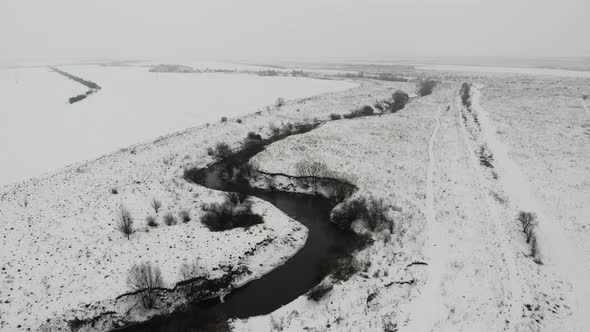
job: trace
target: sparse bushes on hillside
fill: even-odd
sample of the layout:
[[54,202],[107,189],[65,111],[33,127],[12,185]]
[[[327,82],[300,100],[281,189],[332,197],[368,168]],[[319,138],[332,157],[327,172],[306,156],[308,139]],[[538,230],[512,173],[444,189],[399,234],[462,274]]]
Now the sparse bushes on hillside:
[[145,309],[153,308],[157,299],[157,289],[162,288],[164,284],[159,267],[153,266],[149,262],[143,263],[133,265],[129,272],[127,279],[127,284],[133,292],[140,292],[139,295],[142,301],[142,304]]
[[218,203],[208,204],[203,206],[204,214],[201,221],[206,226],[212,231],[223,231],[238,227],[247,227],[258,224],[263,223],[263,218],[259,215],[252,212],[250,202],[245,199],[241,201],[233,195],[228,195],[223,203]]
[[130,235],[134,232],[133,225],[133,220],[130,213],[125,207],[121,206],[120,209],[120,219],[117,225],[117,229],[126,236],[128,240],[130,239]]
[[433,90],[437,84],[437,81],[430,79],[423,79],[425,80],[421,80],[418,84],[417,90],[417,94],[422,97],[422,96],[426,96],[432,94]]
[[396,90],[392,95],[393,103],[389,104],[389,109],[391,112],[395,112],[399,110],[403,109],[409,100],[409,95],[405,92],[400,90]]

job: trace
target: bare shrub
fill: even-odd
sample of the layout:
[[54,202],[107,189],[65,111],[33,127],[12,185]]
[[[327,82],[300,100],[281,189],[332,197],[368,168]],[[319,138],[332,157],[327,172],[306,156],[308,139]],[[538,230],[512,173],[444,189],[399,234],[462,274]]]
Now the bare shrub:
[[133,220],[130,213],[127,209],[122,206],[121,205],[120,212],[120,219],[117,225],[117,229],[126,236],[128,240],[130,239],[130,235],[134,232],[133,225]]
[[167,226],[171,226],[177,224],[177,221],[173,214],[169,212],[163,217],[164,222]]
[[195,259],[193,262],[189,263],[183,263],[180,268],[180,275],[182,280],[187,280],[196,278],[204,275],[204,273],[200,263],[199,259]]
[[263,144],[262,140],[258,139],[252,138],[247,137],[242,143],[240,152],[249,153],[247,154],[255,153],[262,149],[263,145]]
[[347,256],[337,259],[333,259],[326,261],[324,265],[320,266],[321,272],[328,274],[334,279],[340,281],[345,281],[349,279],[352,275],[359,271],[359,268],[352,256]]
[[234,205],[245,203],[247,198],[247,195],[243,193],[233,192],[229,192],[227,193],[227,197],[226,199]]
[[396,90],[392,95],[393,103],[389,104],[389,109],[391,112],[395,112],[399,110],[403,109],[409,100],[409,95],[405,92],[400,90]]
[[242,124],[241,123],[243,122],[242,119],[236,119],[236,123]]
[[339,114],[333,113],[329,115],[330,119],[333,120],[338,120],[342,118],[343,117]]
[[437,84],[437,81],[430,79],[423,79],[425,80],[421,80],[418,84],[417,90],[417,94],[422,97],[422,96],[426,96],[432,94],[433,90]]
[[296,175],[302,177],[322,177],[326,176],[329,172],[327,165],[323,162],[307,160],[301,160],[295,165]]
[[346,202],[338,206],[331,211],[331,221],[341,228],[346,230],[350,230],[353,222],[362,218],[366,210],[364,198],[358,198]]
[[115,195],[118,194],[118,189],[116,187],[112,187],[114,188],[111,188],[111,193]]
[[179,214],[181,219],[183,223],[186,223],[190,221],[191,220],[190,211],[191,210],[186,209],[182,209]]
[[155,198],[153,198],[150,204],[151,204],[151,206],[155,211],[156,215],[157,214],[162,205],[161,201],[160,201]]
[[310,290],[307,294],[307,298],[310,300],[317,302],[333,289],[333,285],[330,284],[326,282],[324,282],[317,285]]
[[346,119],[349,119],[359,117],[370,116],[375,114],[374,111],[373,107],[369,106],[370,105],[366,105],[362,107],[345,114],[342,116]]
[[354,187],[350,184],[343,181],[335,181],[326,187],[326,192],[329,199],[336,203],[342,202],[349,198],[354,192]]
[[403,82],[407,82],[408,80],[409,79],[399,76],[398,76],[392,73],[381,73],[375,77],[376,79],[388,81]]
[[240,202],[240,198],[232,195],[228,196],[223,203],[219,203],[207,204],[203,206],[203,210],[205,213],[200,221],[212,231],[223,231],[238,227],[249,227],[263,222],[263,218],[259,215],[252,212],[250,203],[245,199]]
[[231,156],[232,155],[232,151],[229,145],[223,142],[218,142],[215,146],[215,148],[209,151],[208,149],[208,151],[215,159],[220,160],[224,160]]
[[387,212],[388,208],[383,199],[379,198],[372,198],[366,200],[366,210],[365,219],[371,231],[376,232],[387,229],[392,233],[394,224],[392,219],[390,219]]
[[223,123],[223,122],[227,122],[228,120],[228,118],[224,116],[222,116],[220,121]]
[[582,97],[582,98],[585,102],[588,98],[588,95],[587,94],[583,94]]
[[281,97],[277,98],[277,99],[274,104],[275,107],[279,108],[285,105],[285,101],[284,98]]
[[262,139],[261,135],[256,133],[252,131],[250,131],[247,136],[248,139],[256,140],[261,141]]
[[461,84],[460,94],[462,102],[465,107],[470,108],[471,106],[471,84],[465,82]]
[[493,164],[492,163],[494,159],[492,151],[489,149],[487,145],[481,145],[480,147],[479,156],[480,164],[484,166],[489,168],[493,168]]
[[127,284],[133,292],[140,292],[139,295],[142,301],[142,304],[145,309],[153,308],[157,299],[157,289],[162,288],[164,284],[159,267],[153,266],[148,262],[144,262],[139,264],[134,264],[130,270],[127,279]]
[[393,233],[394,225],[394,221],[389,217],[388,212],[389,208],[385,203],[383,199],[379,199],[372,197],[367,198],[362,197],[347,201],[333,209],[331,213],[331,220],[340,227],[349,231],[353,222],[359,220],[363,220],[371,232],[379,232],[386,229]]
[[534,228],[535,228],[537,224],[536,219],[536,214],[531,212],[528,212],[523,211],[519,212],[518,217],[517,217],[520,222],[522,226],[523,232],[525,233],[526,237],[526,242],[529,244],[534,235]]
[[146,217],[146,222],[148,226],[153,227],[157,227],[158,225],[155,217],[150,215]]

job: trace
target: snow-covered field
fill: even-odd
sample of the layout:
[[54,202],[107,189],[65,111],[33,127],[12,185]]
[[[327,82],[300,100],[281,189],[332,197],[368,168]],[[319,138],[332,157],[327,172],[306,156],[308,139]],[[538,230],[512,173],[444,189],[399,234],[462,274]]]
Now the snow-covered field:
[[[220,140],[235,146],[251,131],[270,134],[270,125],[313,118],[326,118],[332,112],[342,112],[375,100],[371,95],[377,90],[385,97],[393,88],[364,83],[358,88],[305,99],[290,103],[280,109],[262,109],[261,113],[241,117],[242,123],[234,121],[204,125],[146,144],[124,149],[94,161],[78,163],[54,174],[3,187],[0,199],[2,281],[0,311],[0,330],[12,331],[18,327],[36,329],[48,319],[47,327],[65,327],[68,319],[88,319],[107,311],[114,311],[117,317],[139,319],[137,309],[127,300],[114,301],[115,297],[127,291],[125,282],[127,271],[134,262],[151,261],[161,267],[167,287],[181,280],[178,270],[181,264],[199,258],[205,270],[216,276],[215,269],[221,265],[239,262],[253,271],[252,279],[281,263],[296,251],[305,237],[306,229],[288,218],[267,203],[257,203],[256,208],[265,212],[265,224],[254,226],[250,231],[238,230],[213,234],[199,223],[201,204],[218,200],[220,195],[208,189],[187,183],[182,177],[183,167],[204,166],[212,161],[206,150]],[[138,230],[128,241],[115,228],[122,205],[130,210]],[[163,214],[170,212],[177,216],[181,209],[191,210],[192,221],[168,227],[162,222]],[[153,197],[163,201],[163,210],[156,214],[149,205]],[[155,215],[160,227],[150,229],[146,226],[145,217]],[[268,237],[274,239],[271,245],[260,248],[256,245]],[[103,89],[94,98],[109,89],[103,82]],[[239,258],[252,251],[253,255],[246,259]],[[412,85],[398,85],[412,90]]]
[[209,122],[217,122],[223,115],[230,118],[250,113],[263,106],[273,104],[277,98],[293,99],[352,88],[354,83],[342,81],[279,77],[263,77],[241,74],[185,74],[151,73],[144,67],[114,67],[93,65],[59,67],[72,74],[98,84],[104,89],[73,105],[66,102],[69,98],[85,92],[87,88],[44,67],[11,69],[0,70],[0,150],[4,161],[0,178],[0,186],[59,169],[73,163],[94,158],[135,143],[148,141],[162,135]]
[[[582,77],[477,72],[473,74],[431,71],[427,73],[442,80],[433,95],[412,100],[406,108],[394,114],[329,122],[312,131],[274,143],[254,158],[257,166],[263,171],[295,174],[295,163],[305,159],[325,162],[330,169],[355,179],[360,190],[354,195],[384,198],[396,223],[391,241],[377,235],[375,243],[356,254],[356,262],[365,268],[341,283],[317,302],[301,297],[271,314],[232,322],[234,330],[402,331],[585,331],[590,324],[590,241],[590,113],[582,95],[588,94],[589,79]],[[202,203],[220,200],[220,194],[181,179],[183,167],[201,167],[213,162],[205,150],[220,140],[235,148],[250,130],[268,136],[272,125],[340,114],[390,96],[397,88],[413,93],[414,83],[367,81],[341,83],[352,89],[289,102],[281,108],[261,109],[260,114],[249,114],[258,106],[244,101],[255,92],[234,87],[235,105],[218,108],[226,93],[211,99],[212,116],[203,121],[198,115],[193,121],[190,103],[201,89],[192,74],[154,74],[138,67],[106,68],[90,66],[63,66],[65,71],[100,84],[104,89],[75,105],[65,105],[65,98],[85,90],[53,72],[27,72],[33,77],[55,78],[59,97],[47,94],[43,99],[88,116],[102,110],[106,119],[118,118],[121,109],[133,109],[121,128],[142,132],[141,126],[129,127],[132,119],[158,122],[138,140],[144,140],[197,123],[212,122],[148,143],[129,147],[90,162],[82,162],[50,175],[0,188],[0,331],[65,327],[71,318],[88,318],[112,310],[115,317],[141,321],[155,312],[142,313],[128,297],[116,302],[115,297],[127,291],[125,281],[127,270],[134,262],[151,261],[161,267],[167,287],[180,280],[179,265],[200,258],[203,269],[215,277],[224,273],[216,268],[225,263],[248,267],[254,273],[238,284],[259,276],[282,263],[303,244],[308,230],[265,202],[257,201],[254,208],[264,214],[265,222],[246,231],[239,229],[221,233],[209,232],[199,221]],[[536,213],[540,265],[536,263],[515,215],[522,210]],[[121,204],[130,210],[139,231],[126,240],[115,228]],[[239,84],[258,82],[259,77],[233,74],[210,74],[206,78],[207,85],[225,85],[224,77],[242,79]],[[161,219],[165,212],[176,214],[182,209],[190,209],[192,221],[165,227]],[[155,214],[149,203],[155,197],[162,200],[164,208],[157,215],[159,227],[147,229],[144,218]],[[463,107],[458,92],[462,82],[472,82],[472,110]],[[260,94],[260,106],[269,104],[279,95],[288,99],[301,97],[273,90],[273,97],[266,91]],[[217,121],[222,116],[241,116],[242,123]],[[140,97],[157,91],[165,96],[145,101]],[[37,104],[23,93],[14,102]],[[283,84],[280,78],[263,78],[270,86]],[[118,101],[118,113],[107,109],[107,101]],[[183,121],[162,116],[161,110],[172,111]],[[489,166],[482,162],[482,147],[490,153]],[[275,239],[268,247],[256,245],[269,238]],[[127,100],[114,92],[121,89],[130,95]],[[306,87],[318,80],[303,80]],[[139,85],[130,79],[145,78]]]
[[417,65],[415,69],[430,71],[434,70],[439,71],[461,72],[466,73],[492,73],[525,75],[542,76],[556,76],[569,77],[590,78],[590,71],[567,70],[563,69],[538,68],[524,67],[511,67],[489,66],[459,65]]

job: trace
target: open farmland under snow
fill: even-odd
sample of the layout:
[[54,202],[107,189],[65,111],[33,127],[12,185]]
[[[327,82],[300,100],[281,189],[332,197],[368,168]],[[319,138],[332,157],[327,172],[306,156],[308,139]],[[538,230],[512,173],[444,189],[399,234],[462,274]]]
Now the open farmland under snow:
[[93,65],[59,67],[73,75],[95,82],[103,87],[102,91],[73,105],[67,102],[68,98],[84,93],[87,89],[83,86],[43,67],[31,68],[7,69],[0,71],[0,151],[2,151],[3,171],[0,175],[0,186],[52,171],[70,164],[97,157],[123,147],[155,138],[159,136],[205,123],[218,121],[223,116],[231,117],[250,113],[265,105],[271,104],[279,97],[293,99],[351,88],[356,85],[349,82],[303,78],[271,77],[237,74],[185,74],[151,73],[144,67],[113,67]]

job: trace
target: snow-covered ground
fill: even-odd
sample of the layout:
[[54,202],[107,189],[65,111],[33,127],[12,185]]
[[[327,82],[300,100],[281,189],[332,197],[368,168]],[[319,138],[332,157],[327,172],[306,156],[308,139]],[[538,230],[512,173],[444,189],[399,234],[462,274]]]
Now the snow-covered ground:
[[[357,176],[361,194],[385,197],[390,204],[412,212],[409,217],[397,216],[396,221],[410,230],[410,239],[398,231],[395,245],[376,244],[357,255],[372,262],[368,271],[336,286],[333,291],[317,303],[303,297],[269,315],[233,322],[236,330],[305,330],[360,331],[586,331],[588,326],[590,253],[588,247],[590,202],[588,113],[581,98],[589,81],[583,79],[498,75],[487,76],[477,73],[460,78],[451,74],[449,84],[439,85],[434,95],[418,100],[397,114],[368,119],[333,122],[308,134],[289,138],[272,146],[255,158],[265,171],[295,172],[294,163],[304,158],[325,161],[332,169]],[[516,216],[520,210],[537,213],[541,266],[535,262]],[[472,113],[465,110],[458,95],[462,81],[475,82]],[[483,144],[493,153],[492,169],[481,164],[479,152]],[[415,261],[427,262],[426,266],[408,266]],[[415,286],[398,283],[415,279]]]
[[144,67],[114,67],[93,65],[59,67],[72,74],[98,84],[104,89],[73,105],[67,102],[69,98],[85,92],[87,88],[43,67],[0,70],[0,150],[4,161],[0,178],[0,186],[52,171],[73,163],[94,158],[135,143],[148,141],[162,135],[209,122],[219,121],[222,116],[233,117],[250,113],[263,106],[273,104],[277,98],[293,99],[352,88],[354,83],[342,81],[284,77],[263,77],[241,74],[185,74],[151,73]]
[[[265,222],[246,231],[239,229],[221,233],[210,232],[199,222],[202,204],[219,200],[219,194],[199,186],[190,184],[182,179],[183,168],[191,166],[202,167],[213,161],[206,150],[220,140],[236,147],[250,130],[269,135],[271,125],[279,125],[284,122],[316,118],[325,119],[331,113],[340,113],[376,100],[375,91],[386,97],[396,87],[414,88],[411,84],[394,84],[382,86],[364,83],[355,89],[299,100],[277,109],[262,109],[260,113],[241,117],[242,123],[234,121],[204,125],[151,142],[124,149],[93,161],[78,163],[56,173],[3,187],[0,197],[1,240],[0,245],[1,276],[0,330],[36,329],[48,319],[47,327],[65,327],[68,319],[89,319],[103,312],[114,311],[116,317],[129,316],[133,319],[142,319],[129,300],[114,301],[115,297],[127,291],[125,281],[128,269],[135,263],[149,261],[160,266],[167,287],[181,280],[179,269],[182,264],[200,258],[204,269],[214,276],[222,272],[213,270],[223,264],[242,264],[254,272],[249,278],[254,278],[283,262],[301,246],[307,230],[264,202],[256,203],[256,210],[265,211]],[[138,231],[128,240],[115,229],[122,205],[129,209]],[[192,221],[166,227],[162,220],[164,214],[170,212],[177,216],[182,208],[191,210]],[[157,215],[149,204],[153,197],[163,202],[162,210]],[[160,227],[148,229],[145,219],[149,215],[155,215]],[[266,238],[274,239],[271,245],[260,247],[255,246]],[[240,259],[246,252],[253,251],[254,255]],[[102,93],[109,88],[104,83]]]
[[[356,263],[364,268],[315,303],[303,296],[268,315],[231,322],[235,330],[425,331],[587,331],[590,302],[590,249],[588,238],[590,214],[590,114],[582,96],[588,93],[588,78],[482,73],[469,74],[435,71],[427,73],[443,80],[431,96],[415,99],[404,109],[394,114],[329,122],[310,132],[274,143],[254,158],[263,171],[295,174],[295,164],[304,159],[324,161],[330,169],[355,179],[360,190],[354,195],[384,198],[396,223],[391,241],[376,235],[377,242],[356,254]],[[204,166],[212,161],[205,150],[221,140],[236,148],[250,130],[267,136],[272,125],[315,118],[326,119],[331,112],[340,114],[387,97],[398,88],[412,93],[415,84],[378,81],[361,81],[352,89],[293,101],[280,108],[261,109],[261,113],[241,116],[243,123],[217,121],[221,115],[233,116],[224,108],[205,125],[119,151],[90,162],[79,163],[55,173],[0,189],[0,282],[0,330],[35,329],[49,320],[45,327],[65,327],[67,318],[89,318],[108,310],[139,320],[146,318],[126,300],[115,302],[114,298],[124,292],[127,269],[134,263],[151,260],[162,268],[167,287],[180,280],[179,265],[200,258],[204,269],[214,275],[223,274],[215,266],[238,263],[251,269],[253,279],[282,263],[302,245],[308,231],[266,203],[258,200],[254,207],[265,214],[265,223],[248,229],[213,234],[200,224],[201,204],[220,199],[220,194],[182,180],[183,167]],[[104,86],[100,92],[73,106],[87,114],[111,87],[125,85],[100,67],[68,66],[62,69]],[[515,215],[522,210],[536,212],[540,264],[536,263]],[[128,241],[114,228],[121,204],[129,208],[139,230]],[[160,219],[168,210],[176,215],[183,208],[191,209],[192,222],[165,227]],[[148,202],[154,197],[161,199],[165,208],[157,216],[160,227],[148,230],[143,218],[154,213]],[[462,81],[474,82],[471,112],[463,106],[458,94]],[[182,74],[158,74],[158,81],[173,79],[176,89],[181,89]],[[168,103],[196,91],[183,89],[179,94],[168,90]],[[481,162],[481,147],[491,152],[491,167]],[[259,247],[255,244],[274,237],[272,245]],[[68,83],[64,80],[60,92],[67,97]],[[241,257],[254,248],[254,256]],[[136,90],[134,99],[143,95]]]
[[434,70],[439,71],[445,71],[469,73],[493,73],[522,75],[543,76],[556,76],[569,77],[590,78],[590,71],[567,70],[563,69],[540,68],[524,67],[511,67],[489,66],[461,65],[417,65],[415,69],[430,71]]

